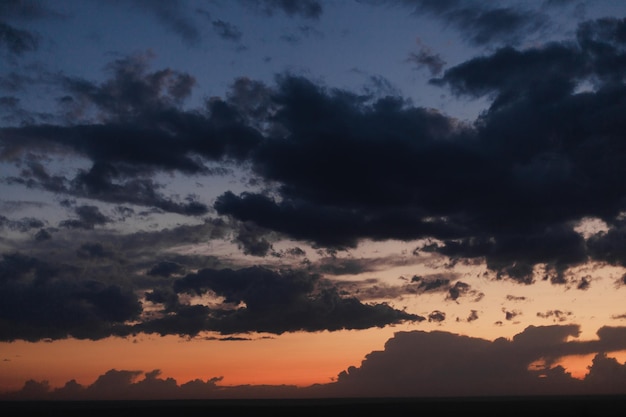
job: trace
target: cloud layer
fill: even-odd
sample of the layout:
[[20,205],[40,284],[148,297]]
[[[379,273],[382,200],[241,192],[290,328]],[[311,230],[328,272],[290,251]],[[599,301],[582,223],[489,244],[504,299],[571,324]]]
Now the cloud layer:
[[[384,350],[370,352],[358,367],[351,367],[338,375],[335,382],[304,387],[286,386],[220,386],[221,378],[199,379],[181,383],[171,378],[162,378],[159,369],[147,372],[111,369],[86,386],[71,379],[62,387],[52,387],[45,381],[27,381],[21,390],[4,394],[4,399],[85,399],[92,400],[115,399],[216,399],[239,398],[360,398],[409,398],[464,397],[468,396],[493,397],[599,394],[623,394],[626,365],[621,364],[607,353],[625,349],[624,328],[603,328],[598,331],[598,339],[594,341],[566,340],[579,334],[579,328],[575,325],[530,327],[509,340],[501,338],[491,341],[443,332],[399,332],[385,344]],[[573,378],[556,360],[564,356],[596,354],[584,379]]]

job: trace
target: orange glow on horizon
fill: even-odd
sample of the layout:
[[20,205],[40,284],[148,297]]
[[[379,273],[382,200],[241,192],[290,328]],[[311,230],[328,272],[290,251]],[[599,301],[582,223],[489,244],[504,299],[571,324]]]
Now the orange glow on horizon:
[[382,349],[386,340],[393,336],[392,328],[387,331],[379,329],[360,331],[346,331],[315,333],[296,333],[266,338],[255,337],[251,340],[222,341],[197,338],[189,340],[174,336],[163,337],[140,335],[133,339],[109,338],[97,341],[90,341],[69,339],[60,341],[31,343],[22,341],[1,344],[3,359],[0,371],[0,391],[12,391],[21,389],[27,380],[47,381],[52,388],[59,388],[72,379],[84,386],[90,385],[101,375],[111,369],[149,372],[156,369],[161,371],[161,378],[174,378],[179,385],[195,379],[207,380],[217,377],[224,377],[218,384],[224,386],[249,385],[294,385],[302,387],[320,383],[329,383],[342,371],[351,366],[358,366],[367,354],[373,350]]

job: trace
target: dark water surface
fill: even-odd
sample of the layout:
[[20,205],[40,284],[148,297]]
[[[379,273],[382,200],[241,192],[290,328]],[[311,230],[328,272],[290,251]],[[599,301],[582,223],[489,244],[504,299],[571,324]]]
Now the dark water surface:
[[383,417],[426,416],[522,416],[526,417],[547,416],[555,417],[626,416],[626,396],[574,396],[570,397],[471,398],[401,399],[327,399],[279,400],[184,400],[140,401],[12,401],[0,402],[0,416],[81,416],[104,415],[113,417],[146,415],[193,416],[213,417],[218,416],[314,416],[329,417],[333,416],[376,415]]

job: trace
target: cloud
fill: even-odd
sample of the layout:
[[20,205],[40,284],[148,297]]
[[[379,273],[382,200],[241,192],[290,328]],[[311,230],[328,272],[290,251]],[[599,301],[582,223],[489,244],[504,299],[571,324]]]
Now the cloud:
[[418,69],[425,67],[427,68],[432,76],[440,74],[446,63],[440,56],[440,55],[433,52],[430,48],[423,44],[418,37],[417,42],[419,50],[417,53],[411,52],[406,61],[415,64]]
[[10,230],[15,230],[24,233],[34,229],[42,228],[45,224],[42,220],[30,217],[24,217],[18,220],[11,220],[4,216],[0,215],[0,228],[7,228]]
[[[607,334],[615,331],[615,338],[604,334],[605,330],[598,331],[598,341],[568,341],[568,337],[577,337],[579,329],[576,325],[555,326],[529,327],[509,340],[501,338],[491,341],[443,332],[399,332],[385,344],[384,350],[371,352],[358,367],[351,367],[340,374],[336,382],[321,390],[335,395],[358,396],[439,397],[511,395],[571,395],[584,393],[619,392],[617,386],[610,387],[609,379],[614,383],[622,380],[625,366],[606,356],[606,352],[624,349],[623,341],[618,347],[617,336],[623,329],[606,329]],[[597,354],[587,376],[582,381],[574,378],[554,361],[569,354]],[[529,368],[531,364],[540,359],[544,359],[544,365],[538,369]]]
[[75,97],[96,105],[106,119],[124,121],[144,117],[154,113],[177,107],[191,94],[191,90],[195,83],[195,79],[188,74],[168,69],[149,72],[149,62],[155,56],[150,52],[142,54],[137,54],[116,60],[108,64],[106,69],[111,78],[99,84],[78,78],[64,77],[60,80],[68,92]]
[[0,21],[0,47],[6,48],[11,54],[20,55],[25,52],[37,50],[39,43],[38,38],[32,33],[28,31],[19,29]]
[[555,322],[563,322],[568,320],[568,317],[574,314],[570,311],[552,310],[548,310],[548,311],[541,313],[543,312],[537,312],[537,317],[546,318],[546,319],[551,318]]
[[263,257],[268,255],[273,249],[272,244],[266,238],[268,231],[262,229],[251,223],[240,223],[238,227],[234,241],[243,252],[243,254]]
[[5,20],[25,22],[44,19],[61,17],[61,15],[39,2],[28,0],[23,1],[17,0],[5,0],[0,5],[0,45],[0,49],[6,49],[11,56],[19,56],[26,52],[34,51],[38,49],[40,43],[40,39],[38,35],[31,31],[15,27],[13,23],[9,24]]
[[110,369],[95,380],[92,384],[85,386],[78,383],[74,380],[69,381],[62,387],[53,389],[45,382],[39,382],[32,380],[27,381],[23,389],[13,395],[13,399],[28,400],[32,399],[77,400],[143,400],[176,399],[194,399],[201,398],[206,399],[214,397],[220,390],[217,384],[222,378],[213,378],[205,381],[197,379],[179,385],[173,378],[160,378],[161,370],[155,370],[148,372],[125,370]]
[[209,104],[209,115],[179,109],[181,102],[189,96],[194,80],[189,75],[167,70],[148,73],[147,66],[148,57],[140,55],[115,61],[109,67],[113,78],[100,84],[91,83],[83,80],[62,78],[62,85],[82,103],[96,107],[98,118],[105,123],[84,120],[85,124],[65,125],[34,125],[22,128],[4,128],[1,140],[6,146],[4,152],[17,157],[30,149],[49,150],[62,155],[72,151],[88,158],[93,162],[92,168],[80,170],[74,178],[49,174],[42,164],[31,158],[19,177],[7,178],[11,183],[115,203],[130,203],[156,207],[165,211],[191,215],[202,215],[208,211],[207,206],[190,197],[187,203],[174,201],[158,192],[160,187],[150,176],[156,171],[176,170],[186,174],[213,173],[205,165],[205,160],[219,160],[229,157],[242,158],[252,144],[258,140],[258,133],[236,122],[236,114],[222,101]]
[[242,32],[234,25],[228,22],[220,20],[216,20],[211,23],[215,31],[222,39],[226,40],[239,41],[242,36]]
[[437,310],[433,310],[428,316],[428,321],[431,322],[441,322],[445,321],[446,315],[444,312]]
[[101,213],[98,207],[96,206],[83,205],[75,208],[75,212],[79,219],[64,220],[58,224],[62,227],[71,228],[92,229],[96,226],[100,226],[105,224],[111,222],[111,219]]
[[113,256],[113,252],[109,249],[105,247],[100,243],[85,243],[80,246],[76,253],[78,257],[87,259],[102,258],[110,258]]
[[514,44],[519,42],[527,36],[537,32],[546,27],[549,22],[548,16],[540,12],[525,9],[519,6],[507,7],[500,6],[495,2],[488,3],[477,1],[452,0],[448,1],[426,0],[392,0],[387,3],[404,5],[413,9],[413,13],[417,15],[430,15],[439,19],[444,23],[457,29],[468,43],[476,45],[501,44]]
[[162,261],[152,267],[147,273],[150,275],[169,277],[174,274],[179,274],[184,272],[184,267],[176,262]]
[[[573,325],[554,325],[537,327],[530,326],[510,339],[500,338],[492,341],[439,331],[398,332],[385,343],[384,350],[368,353],[359,366],[352,366],[339,374],[335,382],[299,388],[287,385],[273,386],[253,385],[221,386],[222,377],[180,383],[172,378],[164,378],[158,369],[149,372],[111,369],[98,377],[92,384],[84,386],[71,379],[62,387],[53,389],[47,381],[28,380],[20,390],[2,394],[2,399],[21,400],[111,400],[187,399],[288,398],[403,398],[445,398],[506,396],[508,405],[512,397],[563,395],[568,396],[567,404],[579,407],[576,398],[581,395],[622,394],[626,380],[626,367],[608,353],[625,349],[624,328],[602,328],[598,333],[598,339],[589,341],[567,340],[578,336],[580,327]],[[582,379],[575,379],[556,361],[564,356],[596,354],[587,373]],[[420,402],[416,405],[424,412],[425,404]],[[479,407],[485,406],[478,400]]]
[[363,304],[355,298],[340,296],[334,287],[322,284],[319,276],[300,271],[287,271],[277,272],[260,267],[237,269],[205,269],[176,280],[173,288],[177,294],[186,293],[199,296],[211,293],[224,298],[222,308],[213,310],[208,305],[179,305],[175,314],[135,326],[136,331],[153,332],[164,334],[171,332],[194,335],[203,330],[214,330],[223,334],[255,332],[282,333],[302,330],[309,331],[352,329],[379,327],[406,321],[422,321],[422,317],[393,309],[386,304]]
[[[8,182],[116,204],[132,203],[191,216],[206,215],[212,207],[190,194],[185,201],[167,196],[153,177],[158,173],[180,173],[184,175],[213,175],[229,166],[242,167],[259,188],[238,193],[226,191],[211,204],[216,213],[236,228],[235,239],[246,254],[273,255],[269,233],[306,242],[319,248],[342,249],[357,247],[363,240],[412,240],[431,237],[439,242],[425,249],[448,257],[453,261],[484,261],[497,277],[532,285],[539,277],[560,285],[573,282],[568,270],[590,260],[617,264],[624,196],[620,178],[624,175],[622,137],[623,58],[623,21],[611,18],[585,22],[578,27],[575,39],[521,49],[508,46],[449,68],[432,82],[469,98],[492,97],[492,105],[473,123],[462,122],[431,109],[416,106],[397,95],[362,94],[325,86],[300,76],[280,74],[272,85],[245,78],[235,80],[225,98],[209,100],[205,109],[191,110],[182,107],[194,84],[191,76],[169,69],[153,71],[148,67],[149,54],[118,59],[109,66],[110,79],[97,83],[62,76],[61,83],[70,95],[94,110],[90,116],[73,125],[31,125],[2,129],[1,141],[7,159],[21,164],[22,176],[8,178]],[[41,164],[43,151],[50,155],[78,154],[93,164],[70,178],[49,171]],[[608,224],[606,234],[589,237],[576,232],[576,224],[585,218],[597,218]],[[584,281],[575,280],[581,290],[587,287]]]
[[134,294],[116,285],[109,285],[96,280],[75,280],[80,275],[80,271],[69,265],[50,263],[19,254],[4,254],[0,263],[0,292],[2,300],[0,308],[0,319],[4,324],[0,332],[0,339],[4,341],[22,340],[35,341],[47,338],[60,339],[71,337],[82,339],[98,339],[111,335],[115,327],[122,326],[125,321],[138,318],[142,306]]
[[271,15],[280,10],[289,16],[298,16],[311,19],[318,19],[321,15],[323,11],[322,1],[314,0],[238,0],[244,5],[260,11],[266,14]]
[[199,27],[193,20],[192,16],[189,16],[183,2],[177,1],[162,1],[140,0],[130,0],[130,4],[154,16],[160,24],[167,29],[173,32],[190,45],[197,45],[201,39],[201,35]]
[[34,0],[4,0],[0,6],[0,16],[23,21],[29,21],[47,18],[60,18],[62,15],[38,1]]

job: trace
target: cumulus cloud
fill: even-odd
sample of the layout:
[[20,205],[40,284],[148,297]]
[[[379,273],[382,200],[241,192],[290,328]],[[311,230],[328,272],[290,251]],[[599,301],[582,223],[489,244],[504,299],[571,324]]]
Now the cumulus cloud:
[[[379,398],[445,398],[506,396],[507,400],[519,396],[567,395],[570,406],[582,394],[623,394],[626,375],[626,365],[618,362],[609,353],[625,349],[624,328],[603,328],[598,331],[598,340],[576,341],[580,328],[574,325],[554,325],[537,327],[530,326],[510,339],[500,338],[492,341],[440,331],[426,332],[398,332],[385,343],[384,350],[368,353],[359,366],[352,366],[340,373],[334,382],[298,388],[293,386],[222,386],[220,376],[202,380],[198,379],[183,383],[170,378],[162,377],[159,370],[148,371],[111,369],[98,377],[92,384],[84,386],[71,379],[62,387],[54,388],[46,381],[28,380],[20,390],[3,394],[2,399],[40,400],[45,399],[101,399],[197,399],[256,398],[356,398],[360,397]],[[574,378],[557,360],[565,356],[595,354],[587,374],[581,379]],[[423,412],[425,404],[417,403]]]
[[[326,388],[333,393],[348,396],[451,397],[463,396],[522,395],[560,395],[608,392],[617,393],[624,390],[612,384],[622,380],[626,366],[607,356],[606,352],[624,349],[624,344],[618,342],[617,335],[623,333],[623,328],[603,328],[598,333],[599,339],[594,341],[567,340],[571,337],[576,337],[579,332],[578,326],[573,325],[529,327],[509,340],[502,338],[492,341],[444,332],[399,332],[385,344],[385,350],[370,352],[358,367],[351,367],[339,375],[337,381]],[[583,380],[575,379],[559,365],[555,365],[555,360],[564,356],[596,353],[589,373]],[[529,368],[531,364],[542,359],[545,364],[538,369]]]
[[71,337],[86,339],[98,339],[110,335],[115,327],[122,326],[127,321],[138,318],[142,306],[134,294],[123,288],[96,280],[75,280],[81,274],[76,268],[69,265],[50,263],[18,254],[4,254],[0,263],[0,291],[2,300],[0,311],[0,318],[4,324],[0,330],[0,339],[4,341],[22,340],[35,341],[46,339],[61,339]]
[[[219,218],[203,225],[182,227],[156,234],[137,234],[118,240],[120,247],[142,241],[132,253],[141,254],[141,269],[135,262],[129,276],[140,280],[156,301],[158,294],[197,297],[215,295],[228,298],[234,304],[215,312],[210,305],[167,302],[168,315],[138,324],[137,331],[191,334],[207,329],[223,332],[321,330],[375,326],[425,318],[395,310],[387,305],[368,305],[340,294],[337,288],[317,288],[319,280],[307,275],[234,267],[228,272],[217,261],[166,257],[182,267],[173,271],[148,251],[159,245],[200,240],[212,235],[232,239],[246,256],[287,255],[273,250],[273,236],[295,239],[328,251],[355,248],[363,241],[433,239],[433,243],[417,250],[458,260],[484,261],[495,276],[529,285],[542,278],[558,285],[574,282],[581,291],[590,286],[587,279],[572,280],[567,270],[591,260],[623,267],[624,151],[621,141],[623,130],[624,20],[610,18],[582,23],[572,40],[518,49],[508,46],[448,68],[433,83],[473,99],[489,95],[493,102],[472,125],[417,105],[396,95],[382,96],[329,87],[301,76],[282,74],[271,84],[244,78],[236,79],[226,97],[208,100],[205,107],[194,110],[184,107],[196,82],[191,75],[173,69],[151,70],[149,54],[115,59],[107,68],[109,79],[99,82],[64,76],[54,78],[72,102],[84,107],[84,117],[72,123],[28,124],[0,129],[3,161],[16,163],[21,175],[5,178],[5,182],[94,201],[74,207],[74,217],[59,223],[63,234],[99,231],[114,220],[114,215],[103,214],[98,203],[133,204],[188,216],[204,216],[213,208]],[[193,195],[181,199],[166,194],[155,178],[156,174],[214,175],[208,164],[243,167],[258,187],[221,193],[210,205]],[[464,296],[481,297],[458,279],[430,277],[398,291],[443,291],[453,302]],[[312,270],[328,274],[357,273],[379,268],[373,260],[323,260],[311,264]],[[76,262],[120,256],[107,245],[96,247],[93,238],[72,245],[71,256]],[[87,163],[73,174],[51,172],[45,158],[79,156]],[[608,230],[585,236],[577,231],[576,225],[584,218],[600,218]],[[47,241],[43,232],[35,250],[42,251],[63,237],[57,232]],[[5,227],[41,228],[42,224],[5,219]],[[239,287],[229,287],[222,281],[230,273]],[[161,285],[170,276],[177,276],[173,289]],[[73,297],[81,290],[68,287],[62,297]],[[274,294],[282,291],[294,299],[275,300]],[[267,297],[265,304],[252,294],[253,289]],[[277,306],[295,312],[288,320]],[[580,83],[590,83],[591,89],[579,91]],[[504,313],[512,320],[518,312],[513,310]],[[264,281],[272,291],[255,286]]]

